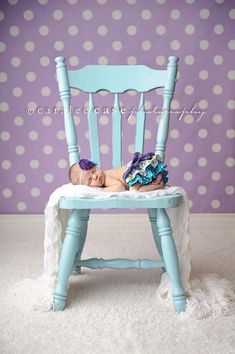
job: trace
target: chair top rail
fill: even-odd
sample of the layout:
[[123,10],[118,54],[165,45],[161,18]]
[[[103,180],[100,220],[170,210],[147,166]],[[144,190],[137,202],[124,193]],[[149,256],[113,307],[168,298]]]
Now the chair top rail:
[[163,87],[165,86],[167,71],[165,70],[156,70],[144,65],[88,65],[78,70],[72,70],[68,71],[69,86],[72,88],[76,88],[85,92],[94,93],[103,90],[113,93],[123,93],[129,90],[134,90],[140,92],[147,92],[157,88]]

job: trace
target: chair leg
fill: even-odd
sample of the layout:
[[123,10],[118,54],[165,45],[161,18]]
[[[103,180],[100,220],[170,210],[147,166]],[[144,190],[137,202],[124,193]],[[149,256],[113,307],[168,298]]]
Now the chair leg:
[[72,275],[79,275],[81,272],[81,265],[80,267],[77,263],[80,261],[86,238],[87,232],[88,223],[90,210],[89,209],[87,210],[81,210],[81,221],[82,223],[81,232],[78,239],[77,253],[76,254],[72,272]]
[[184,291],[182,287],[180,276],[180,270],[179,265],[178,256],[172,232],[170,221],[165,209],[161,208],[162,209],[157,209],[157,221],[158,231],[161,239],[161,243],[164,261],[165,261],[166,269],[172,284],[172,292],[175,308],[177,312],[185,311],[186,307],[186,299]]
[[67,296],[68,283],[69,277],[71,273],[75,258],[77,250],[78,239],[81,233],[81,224],[82,226],[81,217],[81,211],[74,209],[69,217],[64,240],[61,252],[56,286],[55,287],[53,298],[53,309],[56,311],[65,309],[65,305]]
[[[149,219],[151,223],[152,232],[154,240],[160,256],[161,258],[161,260],[163,260],[163,256],[161,243],[161,239],[159,235],[157,224],[157,209],[155,208],[150,208],[149,210],[148,208],[148,213]],[[165,268],[163,268],[162,269],[165,273]]]

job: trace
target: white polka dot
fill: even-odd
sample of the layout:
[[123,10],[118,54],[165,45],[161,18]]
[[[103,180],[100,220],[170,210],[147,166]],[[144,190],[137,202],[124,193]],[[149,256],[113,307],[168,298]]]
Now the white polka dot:
[[118,41],[114,41],[112,44],[112,48],[116,51],[120,51],[122,48],[122,42]]
[[185,33],[189,35],[190,35],[194,34],[195,30],[195,29],[194,25],[190,24],[186,26],[185,27]]
[[133,5],[136,4],[136,0],[126,0],[129,5]]
[[30,52],[34,50],[35,48],[35,43],[32,41],[27,41],[24,46],[26,51],[29,51]]
[[53,147],[50,145],[45,145],[43,148],[43,153],[47,155],[51,154],[53,151]]
[[184,174],[184,179],[187,181],[189,181],[193,179],[193,175],[191,171],[186,171]]
[[178,138],[180,134],[178,129],[172,129],[170,132],[170,137],[175,138],[173,139],[177,139]]
[[234,194],[234,190],[235,190],[234,186],[230,185],[229,185],[225,187],[225,192],[227,195],[231,195]]
[[49,173],[47,174],[45,174],[44,179],[46,183],[52,183],[54,179],[53,175]]
[[231,80],[235,80],[235,70],[231,70],[227,73],[227,77]]
[[187,124],[192,124],[194,121],[194,119],[192,115],[190,114],[186,114],[184,118],[184,122]]
[[38,32],[41,36],[47,36],[49,34],[49,30],[48,26],[44,25],[43,25],[39,27]]
[[174,167],[177,167],[179,164],[180,163],[178,158],[171,158],[170,161],[170,165]]
[[207,100],[200,100],[198,105],[200,109],[204,110],[205,109],[208,107],[208,103]]
[[103,65],[109,64],[108,63],[108,58],[104,56],[102,56],[98,58],[98,64]]
[[77,26],[73,25],[71,25],[70,27],[69,25],[68,31],[69,35],[74,36],[76,36],[78,34],[79,30]]
[[211,179],[214,181],[219,181],[221,179],[221,175],[220,172],[216,171],[214,171],[211,175]]
[[42,124],[46,126],[51,125],[52,121],[51,117],[49,116],[44,116],[42,119]]
[[30,192],[31,196],[34,197],[38,197],[40,194],[40,189],[36,187],[35,187],[31,189]]
[[214,26],[214,33],[218,35],[222,34],[224,31],[224,27],[220,24],[218,24]]
[[110,117],[103,115],[99,117],[99,123],[102,125],[107,125],[109,122],[109,118]]
[[35,159],[32,159],[30,162],[30,167],[33,169],[37,169],[39,166],[39,161]]
[[2,194],[4,198],[10,198],[12,195],[12,190],[9,188],[5,188],[4,190],[3,188]]
[[173,40],[170,44],[171,49],[176,50],[178,50],[181,46],[180,42],[177,40]]
[[127,59],[127,64],[132,65],[138,64],[137,63],[137,58],[133,56],[129,56]]
[[235,129],[228,129],[226,132],[226,136],[230,139],[231,139],[235,138]]
[[48,0],[38,0],[39,4],[43,5],[47,4]]
[[31,10],[28,10],[24,11],[24,12],[23,16],[25,20],[29,21],[33,19],[34,18],[34,14]]
[[187,200],[189,201],[189,205],[188,203],[189,206],[189,210],[190,209],[193,207],[193,203],[191,199]]
[[25,152],[25,147],[22,145],[17,145],[15,149],[16,154],[19,155],[23,155]]
[[216,124],[220,124],[222,122],[222,118],[221,115],[217,114],[213,116],[212,119],[213,123]]
[[65,140],[65,131],[63,130],[61,130],[57,132],[57,139],[60,140]]
[[18,174],[16,177],[16,182],[21,184],[25,182],[26,180],[26,176],[23,174]]
[[201,167],[205,167],[207,164],[207,159],[203,157],[200,157],[197,161],[198,165]]
[[228,45],[229,49],[234,50],[235,50],[235,40],[230,40],[228,43]]
[[220,85],[215,85],[212,90],[215,95],[219,95],[222,94],[223,90],[223,87]]
[[100,147],[100,152],[103,154],[107,154],[109,151],[109,146],[105,144],[102,144]]
[[235,159],[232,157],[230,157],[226,159],[225,163],[227,167],[234,167],[235,165]]
[[91,20],[92,19],[93,15],[92,11],[88,10],[85,10],[82,15],[85,20]]
[[106,4],[108,0],[97,0],[97,3],[101,5],[102,5]]
[[36,79],[36,74],[33,72],[30,72],[26,73],[26,80],[30,82],[34,82]]
[[37,140],[39,135],[38,136],[38,132],[34,131],[30,131],[28,135],[29,139],[33,141]]
[[21,211],[25,211],[27,207],[27,204],[24,202],[21,202],[17,203],[17,210]]
[[146,9],[141,12],[141,17],[145,20],[149,20],[151,17],[151,12],[148,10]]
[[171,18],[174,20],[178,20],[180,18],[181,14],[179,10],[177,9],[173,9],[170,14]]
[[[76,4],[78,0],[67,0],[69,4],[74,5]],[[106,1],[107,1],[108,0],[106,0]]]
[[201,70],[199,73],[199,77],[201,80],[205,80],[208,79],[208,71],[206,70]]
[[217,3],[220,4],[224,3],[224,0],[213,0]]
[[1,165],[4,170],[7,170],[11,168],[11,162],[9,160],[6,160],[2,161]]
[[156,33],[159,35],[164,35],[166,32],[166,27],[163,25],[158,25],[156,28]]
[[8,0],[8,3],[11,5],[16,5],[18,2],[18,0]]
[[164,65],[166,62],[166,58],[163,56],[158,56],[156,59],[156,64],[159,65]]
[[185,62],[187,65],[191,65],[194,64],[195,60],[194,56],[190,55],[187,55],[185,58]]
[[135,152],[135,145],[134,144],[130,144],[129,146],[128,144],[128,152],[132,154]]
[[93,48],[93,43],[90,41],[85,41],[83,44],[83,46],[84,50],[89,51],[91,51]]
[[61,159],[57,162],[57,166],[61,169],[63,169],[67,167],[67,161],[65,159]]
[[0,72],[0,82],[2,82],[2,83],[7,81],[8,77],[6,73],[4,72]]
[[208,133],[206,129],[199,129],[198,134],[199,137],[202,138],[202,139],[207,137]]
[[156,2],[160,5],[164,5],[166,1],[167,0],[156,0]]
[[133,115],[129,115],[128,120],[128,124],[133,125],[137,124],[136,123],[136,116],[132,114]]
[[32,102],[28,102],[28,104],[25,105],[30,109],[34,111],[36,110],[37,106],[36,102],[30,101]]
[[73,56],[69,58],[69,61],[70,65],[75,66],[77,66],[79,63],[79,58],[77,56]]
[[21,64],[21,59],[18,57],[12,57],[11,60],[11,65],[14,67],[19,67]]
[[[98,25],[97,32],[100,36],[105,36],[108,32],[108,28],[104,25],[100,25],[99,27]],[[130,25],[129,27],[131,27]]]
[[16,116],[14,120],[14,124],[17,126],[22,126],[24,122],[23,118],[19,116]]
[[151,49],[151,42],[147,40],[143,41],[141,44],[141,48],[145,51],[147,51]]
[[114,10],[112,13],[112,18],[115,20],[120,20],[122,17],[122,12],[119,10]]
[[12,92],[15,97],[19,97],[22,96],[22,89],[20,87],[17,87],[13,88]]
[[214,143],[211,148],[212,148],[212,151],[215,152],[216,152],[216,153],[221,151],[221,145],[218,143]]
[[215,56],[214,56],[213,60],[214,64],[219,65],[221,65],[223,62],[223,57],[221,55],[217,55]]
[[147,140],[151,138],[152,134],[150,130],[148,129],[146,129],[145,132],[145,137],[143,137]]
[[51,89],[50,88],[45,86],[45,87],[42,88],[41,91],[42,96],[50,96],[51,92]]
[[3,21],[5,16],[3,12],[1,10],[0,12],[0,21]]
[[0,41],[0,52],[4,52],[5,51],[6,47],[5,43]]
[[192,95],[194,92],[194,87],[191,85],[187,85],[184,90],[185,94],[190,95]]
[[56,9],[53,13],[53,18],[56,20],[61,20],[62,19],[64,15],[62,10],[57,9],[57,11]]
[[40,58],[40,64],[45,67],[46,65],[47,67],[50,63],[50,58],[45,56],[44,56]]
[[9,30],[9,34],[12,36],[14,36],[14,37],[19,35],[20,31],[19,27],[15,26],[11,26]]
[[216,199],[215,199],[211,201],[211,206],[214,210],[215,209],[219,208],[220,204],[220,201]]
[[189,153],[193,151],[193,145],[190,143],[186,143],[184,146],[184,151]]
[[235,109],[235,100],[229,100],[227,103],[227,107],[232,110]]
[[7,131],[2,131],[0,137],[1,135],[1,140],[4,141],[8,141],[10,138],[10,133]]
[[235,7],[233,10],[232,8],[229,12],[229,16],[231,19],[235,19]]
[[127,34],[131,35],[135,35],[137,33],[137,29],[136,26],[132,25],[131,25],[127,27]]
[[54,44],[54,49],[58,51],[62,51],[64,48],[64,43],[61,41],[56,41]]
[[7,112],[9,109],[9,104],[6,102],[0,102],[0,112]]
[[209,44],[208,40],[201,40],[199,44],[200,48],[203,50],[205,50],[209,48]]
[[208,19],[210,14],[209,10],[207,9],[202,9],[200,12],[200,17],[203,19]]
[[202,185],[200,186],[198,186],[197,191],[197,193],[201,195],[205,195],[207,193],[207,189],[206,186]]

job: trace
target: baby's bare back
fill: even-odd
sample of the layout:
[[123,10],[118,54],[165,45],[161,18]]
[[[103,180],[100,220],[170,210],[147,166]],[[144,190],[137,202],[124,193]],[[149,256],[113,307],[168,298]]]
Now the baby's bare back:
[[115,182],[118,182],[125,186],[126,189],[129,189],[129,186],[124,182],[123,178],[123,174],[127,168],[125,164],[124,166],[120,166],[120,167],[108,170],[104,170],[104,173],[106,178],[105,182],[105,186],[109,186],[115,184]]

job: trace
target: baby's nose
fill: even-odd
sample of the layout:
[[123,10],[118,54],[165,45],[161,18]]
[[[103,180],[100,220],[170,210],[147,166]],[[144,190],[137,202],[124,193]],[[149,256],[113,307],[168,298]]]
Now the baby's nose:
[[95,180],[96,181],[98,177],[99,176],[95,173],[93,176],[93,180]]

